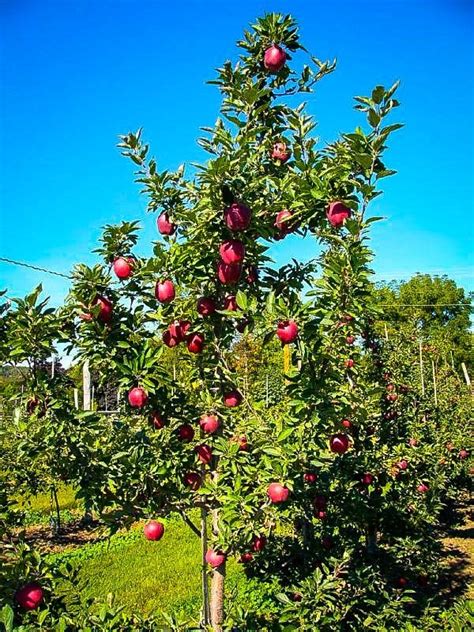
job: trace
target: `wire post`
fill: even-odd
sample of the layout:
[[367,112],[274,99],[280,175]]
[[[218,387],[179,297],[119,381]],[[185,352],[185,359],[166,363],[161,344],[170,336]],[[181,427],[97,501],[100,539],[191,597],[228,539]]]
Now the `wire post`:
[[424,379],[423,368],[422,344],[420,339],[419,344],[419,360],[420,368],[421,386],[422,394],[424,397],[425,393]]

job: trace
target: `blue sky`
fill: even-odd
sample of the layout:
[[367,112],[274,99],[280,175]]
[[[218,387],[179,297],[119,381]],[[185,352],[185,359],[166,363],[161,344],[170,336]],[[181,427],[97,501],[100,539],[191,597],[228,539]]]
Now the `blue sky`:
[[[375,267],[378,279],[405,278],[417,271],[448,274],[468,289],[473,288],[473,110],[474,42],[472,3],[467,0],[301,1],[186,1],[175,3],[146,0],[61,0],[0,0],[0,255],[67,272],[78,261],[91,262],[101,225],[140,217],[144,225],[144,253],[156,235],[154,216],[144,214],[144,201],[133,182],[131,165],[118,154],[117,135],[142,126],[161,168],[175,168],[178,164],[203,159],[196,142],[200,126],[214,124],[221,98],[215,87],[204,84],[224,60],[236,56],[234,44],[247,24],[266,11],[291,11],[300,22],[303,43],[320,58],[338,58],[338,71],[321,83],[308,108],[318,121],[318,136],[328,142],[358,124],[362,117],[352,110],[354,94],[367,94],[374,85],[401,79],[399,119],[407,126],[392,139],[387,161],[399,174],[385,181],[385,194],[374,203],[372,212],[389,218],[374,231]],[[0,263],[0,287],[7,287],[11,295],[21,295],[41,281],[56,303],[66,291],[66,281]],[[279,263],[295,254],[311,257],[315,242],[300,244],[292,237],[278,245],[273,252]]]

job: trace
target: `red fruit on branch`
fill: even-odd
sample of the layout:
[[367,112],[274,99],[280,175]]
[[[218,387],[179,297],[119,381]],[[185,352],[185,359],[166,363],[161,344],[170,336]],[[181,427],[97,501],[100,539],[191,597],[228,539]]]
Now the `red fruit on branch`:
[[223,399],[224,405],[227,407],[235,407],[239,406],[242,402],[242,396],[239,391],[234,389],[224,394]]
[[419,441],[415,438],[410,438],[409,441],[409,445],[412,447],[416,447],[418,445]]
[[406,470],[408,467],[408,461],[404,459],[402,459],[397,463],[397,467],[401,470]]
[[298,326],[294,320],[287,320],[285,321],[280,321],[278,324],[276,334],[283,344],[289,344],[293,342],[297,338],[298,334]]
[[189,334],[186,339],[188,350],[192,353],[197,354],[201,353],[204,347],[204,335],[199,333],[194,332]]
[[155,298],[162,303],[168,303],[174,300],[175,296],[175,290],[173,282],[170,280],[165,280],[163,281],[157,281],[155,288]]
[[153,425],[155,429],[162,429],[165,425],[164,420],[160,413],[157,411],[152,411],[152,412],[149,417],[149,422]]
[[355,363],[353,359],[351,358],[350,358],[346,360],[344,364],[346,368],[353,368],[353,367]]
[[163,523],[153,520],[149,522],[144,526],[144,535],[147,540],[153,541],[157,541],[161,539],[164,533],[165,528]]
[[388,385],[387,383],[386,389],[388,392],[392,392],[396,389],[395,388],[394,384],[390,383]]
[[225,285],[232,285],[236,284],[239,280],[242,272],[242,267],[240,263],[235,263],[229,264],[219,261],[217,268],[217,276],[220,282]]
[[266,69],[272,73],[276,73],[282,69],[285,64],[287,57],[286,52],[279,46],[274,44],[265,50],[263,63]]
[[216,305],[213,299],[209,297],[200,297],[197,303],[197,310],[200,315],[205,317],[213,314],[216,310]]
[[248,207],[241,203],[235,202],[225,209],[224,216],[225,221],[228,228],[233,231],[243,231],[249,227],[251,219],[251,211]]
[[247,437],[242,435],[238,439],[239,450],[244,451],[248,451],[249,448],[248,443]]
[[326,496],[322,495],[316,495],[313,500],[313,505],[314,509],[318,510],[325,510],[327,506],[327,500]]
[[301,602],[303,597],[303,595],[299,592],[295,592],[291,593],[291,598],[293,602]]
[[286,143],[282,142],[276,142],[273,147],[271,154],[271,158],[274,160],[278,160],[282,162],[282,163],[286,163],[289,159],[291,157],[291,153],[288,149]]
[[199,419],[200,426],[205,433],[212,434],[218,430],[220,426],[220,421],[216,415],[204,415]]
[[229,295],[225,297],[224,304],[224,310],[231,311],[238,311],[239,309],[235,295]]
[[114,260],[113,267],[114,272],[119,279],[123,280],[127,279],[132,275],[133,269],[133,258],[128,258],[120,257]]
[[343,427],[348,429],[352,427],[352,423],[351,421],[347,419],[343,419],[341,422],[341,424]]
[[331,549],[333,547],[334,543],[331,537],[329,536],[325,536],[321,541],[322,546],[327,550]]
[[340,201],[336,201],[329,204],[327,208],[326,213],[328,219],[331,225],[336,228],[340,228],[344,224],[347,219],[351,217],[351,210],[347,207]]
[[177,228],[175,224],[171,222],[169,218],[168,213],[164,212],[158,216],[157,221],[157,227],[160,234],[169,236],[173,235]]
[[267,538],[264,536],[255,536],[253,540],[252,546],[252,550],[255,552],[259,552],[263,550],[265,547],[267,543]]
[[100,307],[99,312],[97,317],[99,321],[104,323],[108,323],[112,320],[113,310],[113,305],[110,300],[103,296],[99,296],[93,301],[93,306],[97,305]]
[[273,482],[268,486],[267,494],[270,500],[273,504],[277,504],[285,502],[288,498],[290,493],[288,487],[284,486],[279,483]]
[[315,510],[314,512],[314,516],[319,519],[321,520],[325,520],[327,516],[327,512],[324,510]]
[[408,582],[408,580],[404,577],[398,577],[396,581],[396,586],[399,588],[404,588],[407,586]]
[[192,441],[194,437],[194,428],[189,424],[183,424],[177,429],[179,439],[186,442]]
[[417,486],[417,491],[420,493],[426,493],[429,491],[429,487],[427,484],[423,483],[422,483]]
[[180,339],[172,335],[170,330],[168,327],[162,334],[162,339],[165,345],[169,347],[169,348],[173,348],[178,345],[181,341]]
[[349,439],[347,435],[342,433],[337,433],[330,438],[330,450],[335,453],[339,454],[343,454],[348,450],[349,446]]
[[348,335],[346,338],[346,343],[349,345],[353,345],[355,341],[355,336],[351,335]]
[[195,472],[188,472],[183,476],[183,480],[185,484],[193,490],[197,490],[201,486],[202,480],[201,475]]
[[226,560],[226,555],[221,551],[215,551],[209,548],[206,553],[205,558],[206,561],[211,567],[216,568],[222,565]]
[[201,444],[195,447],[195,451],[197,454],[200,461],[204,464],[209,464],[212,458],[212,450],[210,446],[206,444]]
[[306,483],[312,484],[316,482],[317,480],[317,474],[313,472],[306,472],[305,474],[304,472],[303,478]]
[[241,563],[248,563],[252,561],[254,556],[253,555],[251,552],[246,552],[241,554],[238,561]]
[[128,396],[128,400],[131,407],[137,408],[141,408],[147,404],[148,398],[147,392],[143,388],[139,387],[134,387],[129,391]]
[[245,256],[245,246],[241,241],[237,240],[229,240],[222,243],[219,249],[219,253],[222,260],[225,264],[233,264],[242,262]]
[[39,607],[39,605],[44,601],[44,590],[37,582],[30,582],[16,591],[15,595],[15,599],[21,607],[27,610],[33,610]]
[[469,455],[469,452],[465,449],[461,449],[459,452],[459,458],[462,460],[466,459]]
[[297,228],[293,220],[293,214],[289,209],[284,209],[277,214],[274,224],[279,231],[282,236],[292,232]]
[[361,482],[365,485],[369,485],[373,484],[374,480],[374,476],[370,473],[364,473],[361,478]]
[[389,393],[386,397],[387,401],[393,402],[397,401],[398,397],[399,396],[395,393]]

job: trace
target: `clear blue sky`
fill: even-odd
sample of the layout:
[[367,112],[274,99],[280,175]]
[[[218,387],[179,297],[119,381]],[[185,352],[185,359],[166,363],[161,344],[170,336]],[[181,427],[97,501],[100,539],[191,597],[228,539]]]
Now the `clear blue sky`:
[[[145,250],[155,235],[154,216],[144,214],[144,201],[133,182],[131,164],[120,156],[115,146],[118,134],[143,126],[162,169],[203,158],[196,141],[200,126],[214,123],[221,98],[215,88],[204,84],[225,59],[236,57],[234,43],[247,23],[266,11],[291,11],[300,22],[303,41],[319,58],[338,58],[338,71],[322,82],[309,107],[319,122],[318,132],[323,141],[333,140],[340,131],[350,131],[361,119],[352,109],[352,95],[368,93],[373,85],[401,79],[399,118],[407,125],[393,140],[387,161],[399,174],[385,181],[385,195],[374,204],[373,212],[390,218],[376,229],[373,242],[378,279],[403,278],[417,271],[445,272],[467,288],[473,288],[473,194],[473,4],[467,0],[256,1],[219,2],[215,0],[178,2],[117,0],[0,0],[0,110],[0,256],[23,260],[66,272],[77,261],[93,262],[91,253],[103,224],[138,218],[143,219]],[[11,294],[19,296],[41,281],[57,302],[67,286],[60,280],[0,263],[0,287],[8,287]],[[275,255],[280,263],[293,254],[295,243],[293,238],[278,245]],[[297,249],[309,258],[314,244],[308,242]]]

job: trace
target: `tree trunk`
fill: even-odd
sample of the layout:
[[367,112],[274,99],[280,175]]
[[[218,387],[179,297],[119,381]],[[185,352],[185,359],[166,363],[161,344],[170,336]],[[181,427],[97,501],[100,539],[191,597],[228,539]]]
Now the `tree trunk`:
[[205,507],[201,507],[201,542],[202,564],[201,578],[202,586],[202,623],[203,627],[209,626],[211,621],[210,616],[209,589],[207,569],[207,564],[205,558],[208,546],[207,527],[207,512]]
[[[224,590],[226,567],[226,562],[213,569],[211,584],[211,595],[210,612],[212,629],[216,632],[222,632],[223,628],[222,626],[224,619]],[[218,510],[213,510],[213,531],[216,536],[218,532]]]
[[366,550],[369,555],[373,555],[377,554],[378,550],[377,543],[377,527],[374,525],[368,525],[366,533]]

